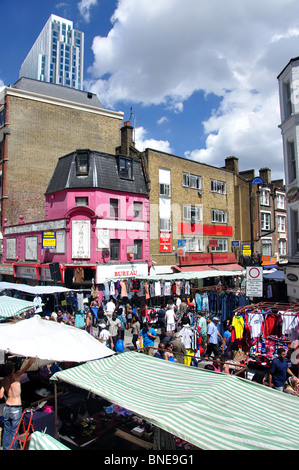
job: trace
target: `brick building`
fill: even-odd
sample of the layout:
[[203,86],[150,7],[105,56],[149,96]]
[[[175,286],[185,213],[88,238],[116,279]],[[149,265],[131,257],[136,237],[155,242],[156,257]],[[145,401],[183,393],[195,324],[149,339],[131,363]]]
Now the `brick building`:
[[95,94],[26,78],[22,78],[13,85],[3,88],[0,94],[0,195],[1,199],[0,226],[2,227],[4,219],[8,219],[9,224],[18,223],[21,214],[24,221],[39,220],[43,219],[45,208],[44,194],[59,157],[80,148],[85,148],[114,154],[116,149],[120,144],[120,129],[122,125],[123,113],[105,110]]

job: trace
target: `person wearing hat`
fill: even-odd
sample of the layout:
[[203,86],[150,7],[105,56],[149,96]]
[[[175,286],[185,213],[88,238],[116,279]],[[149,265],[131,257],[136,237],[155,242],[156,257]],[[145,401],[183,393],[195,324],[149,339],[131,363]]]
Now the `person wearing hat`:
[[212,353],[213,353],[215,357],[219,356],[218,340],[219,337],[223,342],[223,339],[218,330],[218,326],[219,320],[217,317],[211,318],[213,317],[208,317],[207,320],[208,327],[207,328],[207,347],[205,352],[204,355],[210,357]]
[[98,335],[99,341],[105,345],[107,347],[111,347],[109,348],[113,349],[113,342],[112,337],[110,333],[106,328],[106,324],[102,322],[102,323],[99,324],[99,330]]

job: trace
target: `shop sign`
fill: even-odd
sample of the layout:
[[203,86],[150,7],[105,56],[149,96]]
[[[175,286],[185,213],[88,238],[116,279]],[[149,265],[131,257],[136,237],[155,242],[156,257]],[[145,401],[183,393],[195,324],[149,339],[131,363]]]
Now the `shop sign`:
[[160,232],[160,252],[171,252],[171,233],[169,232]]
[[251,251],[251,245],[249,244],[243,244],[242,247],[242,255],[245,256],[251,256],[252,252]]
[[43,231],[42,234],[42,249],[53,248],[57,247],[56,246],[56,231]]
[[297,275],[293,273],[290,273],[286,275],[287,279],[293,282],[294,282],[298,281],[298,277]]
[[106,280],[113,279],[120,279],[140,276],[144,277],[148,275],[148,263],[127,263],[129,264],[101,265],[97,265],[97,273],[96,271],[97,277],[96,282],[99,283],[105,282]]

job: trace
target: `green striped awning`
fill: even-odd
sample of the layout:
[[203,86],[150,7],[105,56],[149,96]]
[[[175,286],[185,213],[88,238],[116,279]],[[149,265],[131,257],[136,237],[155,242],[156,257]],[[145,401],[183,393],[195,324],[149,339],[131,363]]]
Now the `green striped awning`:
[[166,361],[134,352],[125,352],[63,371],[57,372],[51,379],[64,381],[94,393],[132,412],[158,427],[185,440],[202,449],[211,450],[290,450],[299,449],[299,398],[235,376],[223,374]]
[[29,450],[70,450],[70,449],[51,436],[42,432],[38,431],[36,431],[31,434],[30,439],[29,446]]
[[8,296],[2,295],[4,296],[0,296],[0,320],[15,316],[18,316],[27,311],[33,308],[36,308],[37,304],[33,302],[29,301]]

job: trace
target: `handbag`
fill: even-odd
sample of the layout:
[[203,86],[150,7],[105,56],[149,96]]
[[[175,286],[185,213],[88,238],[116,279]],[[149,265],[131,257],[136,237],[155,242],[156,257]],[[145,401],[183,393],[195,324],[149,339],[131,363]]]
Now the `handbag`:
[[123,351],[124,353],[124,344],[122,339],[118,339],[117,343],[116,344],[116,348],[115,346],[116,352],[122,353]]

